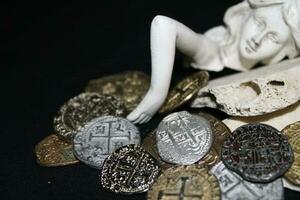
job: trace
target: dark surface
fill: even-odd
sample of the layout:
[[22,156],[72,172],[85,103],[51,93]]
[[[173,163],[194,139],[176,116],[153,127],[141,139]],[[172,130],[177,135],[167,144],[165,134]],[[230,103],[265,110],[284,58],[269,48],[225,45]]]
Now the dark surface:
[[[102,76],[131,69],[150,72],[150,60],[149,37],[150,24],[153,17],[159,14],[166,15],[182,22],[197,32],[202,32],[211,27],[222,23],[223,14],[227,7],[238,2],[237,0],[205,1],[205,6],[201,0],[183,1],[173,1],[169,0],[162,2],[130,0],[110,3],[83,1],[77,3],[46,1],[33,2],[27,1],[21,3],[11,2],[10,5],[2,6],[1,28],[4,36],[0,46],[1,51],[2,85],[2,108],[1,149],[0,199],[82,199],[92,200],[97,199],[106,200],[117,199],[121,200],[140,199],[145,199],[145,194],[126,196],[121,196],[105,191],[100,188],[98,176],[100,172],[83,164],[71,166],[52,168],[41,167],[36,164],[33,151],[35,145],[46,136],[53,132],[53,118],[61,105],[70,98],[81,92],[86,82],[91,79]],[[181,68],[182,54],[177,54],[175,65],[174,80],[181,78],[189,72]],[[149,124],[139,127],[145,132],[155,127],[159,121],[160,117],[156,117]],[[300,194],[286,189],[286,199],[299,199]],[[233,72],[227,70],[217,74],[212,74],[212,78]],[[221,119],[225,115],[214,111]]]

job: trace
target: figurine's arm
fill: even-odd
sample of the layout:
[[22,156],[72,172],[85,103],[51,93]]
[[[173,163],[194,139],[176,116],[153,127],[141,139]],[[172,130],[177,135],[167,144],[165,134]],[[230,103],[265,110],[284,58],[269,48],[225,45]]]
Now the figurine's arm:
[[203,50],[209,46],[213,46],[210,40],[207,39],[202,35],[196,33],[184,25],[170,18],[163,16],[156,16],[153,20],[151,26],[151,62],[152,67],[151,82],[150,88],[141,103],[126,117],[135,123],[144,123],[150,120],[151,118],[161,106],[166,98],[169,88],[172,74],[175,52],[176,47],[184,54],[192,58],[201,55],[201,50]]

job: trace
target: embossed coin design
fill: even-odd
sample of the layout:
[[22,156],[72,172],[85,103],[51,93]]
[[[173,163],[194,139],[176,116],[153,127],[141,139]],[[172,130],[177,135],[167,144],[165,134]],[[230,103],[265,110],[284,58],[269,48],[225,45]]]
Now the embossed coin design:
[[160,123],[157,130],[156,135],[157,146],[160,157],[165,161],[170,163],[177,164],[181,164],[185,165],[192,164],[199,160],[206,155],[209,151],[212,144],[213,138],[211,127],[208,121],[204,118],[196,115],[192,115],[186,111],[181,112],[173,113],[164,118]]
[[189,76],[181,81],[173,88],[169,92],[166,100],[162,107],[160,108],[159,113],[167,113],[172,111],[179,107],[190,100],[196,95],[199,90],[207,84],[209,77],[209,76],[208,72],[204,71],[200,71]]
[[256,182],[269,182],[284,174],[292,164],[293,160],[293,154],[292,149],[286,137],[280,134],[278,130],[268,125],[262,124],[247,124],[236,129],[225,141],[222,148],[222,160],[226,167],[236,172],[246,180]]
[[106,189],[116,193],[129,194],[138,193],[147,191],[154,181],[158,175],[160,170],[157,161],[148,153],[144,149],[138,145],[128,145],[118,149],[114,152],[105,160],[102,171],[101,176],[101,183],[102,187]]
[[143,72],[135,71],[126,71],[126,72],[118,74],[102,77],[98,79],[92,80],[87,84],[85,91],[90,92],[95,92],[103,94],[111,95],[122,100],[128,112],[129,112],[136,108],[138,104],[142,100],[150,86],[150,77]]
[[52,134],[48,136],[37,144],[35,148],[35,152],[37,160],[37,163],[42,166],[51,167],[62,166],[74,164],[79,163],[79,161],[74,157],[73,152],[73,145],[59,139],[57,135]]
[[193,165],[189,166],[184,166],[174,167],[164,170],[148,192],[147,197],[148,200],[196,200],[216,200],[220,199],[220,189],[216,177],[210,173],[204,168],[199,168]]
[[259,200],[280,200],[284,199],[284,192],[282,180],[283,179],[279,178],[272,182],[268,183],[254,183],[243,180],[239,175],[228,169],[225,166],[222,162],[217,163],[210,171],[217,177],[221,191],[222,195],[222,200],[240,200],[244,199]]
[[164,161],[162,159],[159,155],[157,147],[156,136],[156,129],[155,129],[146,136],[143,141],[142,146],[145,150],[153,156],[160,164],[161,168],[168,168],[174,166],[171,164],[167,163]]
[[294,155],[294,161],[291,167],[284,175],[285,178],[290,182],[295,185],[300,186],[300,122],[298,121],[286,127],[282,130],[282,132],[286,137],[287,135],[288,140],[290,143],[292,147]]
[[94,118],[106,115],[121,116],[125,116],[125,109],[123,104],[118,100],[111,96],[106,95],[102,95],[95,93],[83,93],[71,99],[61,107],[57,115],[54,119],[54,128],[56,133],[64,139],[71,142],[77,130],[86,123]]
[[212,146],[208,154],[203,157],[202,159],[195,163],[210,168],[214,166],[214,165],[220,161],[221,150],[223,143],[228,136],[229,136],[231,132],[229,128],[222,122],[213,116],[206,113],[199,112],[195,114],[202,116],[207,119],[210,123],[212,129],[213,137],[213,141]]
[[101,169],[103,162],[112,152],[121,147],[128,144],[140,144],[140,135],[138,130],[136,126],[126,119],[118,117],[110,116],[105,116],[103,117],[96,118],[89,122],[83,127],[78,131],[73,140],[74,144],[74,151],[75,155],[79,160],[92,167],[96,168]]

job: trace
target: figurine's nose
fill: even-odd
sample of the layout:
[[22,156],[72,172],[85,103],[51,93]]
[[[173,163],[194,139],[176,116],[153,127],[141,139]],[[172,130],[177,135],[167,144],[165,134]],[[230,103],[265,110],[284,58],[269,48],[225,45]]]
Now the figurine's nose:
[[257,48],[261,46],[262,42],[267,35],[268,33],[267,31],[264,31],[260,32],[260,33],[256,35],[251,39],[255,46],[255,48]]

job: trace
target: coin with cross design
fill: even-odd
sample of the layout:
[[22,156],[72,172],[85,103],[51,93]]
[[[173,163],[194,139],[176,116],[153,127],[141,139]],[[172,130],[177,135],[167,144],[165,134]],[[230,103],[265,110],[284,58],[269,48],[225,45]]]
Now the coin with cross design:
[[249,182],[245,180],[240,176],[234,172],[226,168],[223,162],[218,162],[210,171],[217,177],[221,191],[222,195],[222,200],[239,200],[243,199],[260,200],[280,200],[284,199],[284,190],[282,181],[281,177],[269,183],[257,183]]
[[201,116],[207,119],[209,122],[211,126],[213,135],[213,141],[212,146],[208,154],[206,154],[203,158],[196,162],[196,164],[199,164],[206,167],[211,168],[220,161],[220,157],[222,145],[225,140],[231,133],[230,129],[222,122],[213,116],[209,114],[201,112],[198,112],[194,114],[196,114]]
[[157,128],[156,136],[157,146],[158,151],[160,156],[164,161],[175,164],[181,164],[185,165],[192,164],[199,160],[206,155],[209,151],[211,147],[213,140],[213,136],[211,127],[209,122],[204,117],[193,115],[185,111],[173,113],[164,118]]
[[188,166],[180,166],[169,168],[163,171],[151,188],[148,192],[147,197],[148,200],[189,200],[187,199],[196,200],[216,200],[220,199],[220,189],[216,177],[209,172],[206,168],[202,168],[198,166],[194,165]]
[[160,170],[159,165],[155,158],[154,158],[139,145],[128,145],[118,149],[109,156],[104,162],[101,174],[101,183],[102,187],[106,189],[116,193],[129,194],[138,193],[147,191],[154,181],[158,175]]
[[106,157],[107,157],[113,152],[117,149],[128,144],[140,144],[140,135],[139,131],[136,126],[126,119],[120,117],[108,116],[96,118],[89,122],[79,130],[75,136],[73,141],[74,145],[74,154],[79,160],[92,167],[100,169]]

